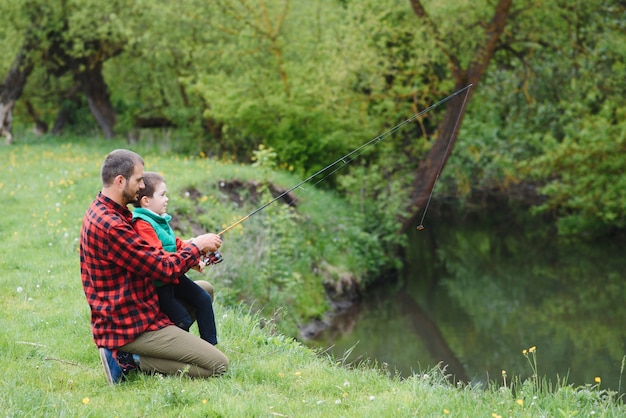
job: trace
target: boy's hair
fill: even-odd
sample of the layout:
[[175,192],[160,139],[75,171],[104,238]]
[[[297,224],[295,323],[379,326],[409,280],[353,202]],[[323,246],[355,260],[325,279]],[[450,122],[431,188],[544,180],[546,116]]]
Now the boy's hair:
[[103,186],[110,186],[117,175],[121,175],[128,180],[132,176],[135,166],[140,165],[144,166],[144,161],[139,155],[132,151],[125,149],[116,149],[108,154],[105,159],[101,168],[101,177]]
[[165,183],[165,180],[163,176],[157,173],[153,172],[145,172],[143,179],[145,187],[139,191],[138,199],[134,202],[132,202],[135,207],[140,208],[141,206],[140,202],[143,197],[153,197],[157,186],[162,183]]

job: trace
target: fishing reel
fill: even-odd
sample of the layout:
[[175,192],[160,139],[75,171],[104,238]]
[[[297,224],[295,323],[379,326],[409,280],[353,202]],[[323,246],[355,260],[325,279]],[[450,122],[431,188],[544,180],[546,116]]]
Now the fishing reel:
[[218,251],[214,251],[216,252],[211,252],[207,254],[203,257],[203,262],[207,265],[211,265],[220,263],[223,261],[223,257],[221,253]]

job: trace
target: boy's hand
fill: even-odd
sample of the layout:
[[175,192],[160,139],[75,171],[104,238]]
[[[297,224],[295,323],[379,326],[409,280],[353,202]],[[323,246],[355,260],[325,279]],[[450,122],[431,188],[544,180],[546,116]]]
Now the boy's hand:
[[201,273],[205,272],[204,271],[204,267],[206,266],[206,263],[203,258],[203,260],[201,260],[199,264],[193,267],[192,268],[197,271]]
[[200,235],[190,240],[194,244],[204,253],[214,252],[218,250],[221,246],[222,242],[220,236],[211,232],[206,234]]

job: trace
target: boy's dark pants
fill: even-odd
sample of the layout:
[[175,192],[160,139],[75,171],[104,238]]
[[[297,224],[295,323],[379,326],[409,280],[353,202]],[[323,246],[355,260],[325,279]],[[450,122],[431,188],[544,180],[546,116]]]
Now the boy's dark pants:
[[217,336],[214,313],[212,303],[212,298],[213,288],[208,282],[202,281],[194,282],[184,275],[179,280],[179,284],[168,284],[157,287],[161,311],[168,315],[171,321],[180,328],[188,331],[193,321],[192,315],[196,317],[201,338],[213,345],[217,345]]

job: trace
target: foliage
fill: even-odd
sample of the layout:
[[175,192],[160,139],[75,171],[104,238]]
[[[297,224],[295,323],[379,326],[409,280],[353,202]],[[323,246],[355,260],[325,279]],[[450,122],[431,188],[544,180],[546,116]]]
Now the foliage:
[[537,211],[551,210],[556,212],[559,219],[558,226],[560,231],[565,234],[582,233],[589,235],[605,234],[612,229],[626,227],[626,197],[623,192],[626,188],[626,180],[623,156],[626,152],[626,107],[619,109],[604,109],[600,114],[584,118],[577,123],[572,123],[568,126],[566,135],[561,142],[550,138],[545,138],[545,143],[551,143],[551,149],[541,156],[534,159],[529,169],[535,178],[546,179],[548,183],[540,190],[551,198],[547,202],[537,207]]
[[545,202],[535,209],[539,212],[549,212],[558,219],[559,231],[564,234],[602,235],[613,229],[624,227],[622,190],[624,137],[623,116],[626,79],[622,70],[626,64],[626,51],[624,44],[623,20],[618,17],[621,6],[599,0],[585,3],[585,7],[572,9],[559,2],[546,2],[542,8],[547,13],[535,14],[531,8],[519,9],[493,67],[478,98],[483,104],[465,126],[466,130],[481,132],[485,142],[477,147],[456,149],[461,159],[474,160],[472,169],[480,184],[506,188],[521,183],[533,186],[544,196]]
[[[14,55],[4,57],[13,63],[17,55],[16,47],[24,53],[25,59],[21,66],[33,65],[33,72],[28,74],[23,95],[24,100],[18,101],[18,113],[26,113],[32,118],[43,120],[47,124],[51,124],[61,112],[69,112],[71,125],[75,130],[89,126],[83,119],[88,113],[81,113],[76,107],[86,107],[86,99],[78,98],[77,90],[86,86],[79,86],[76,77],[87,70],[92,70],[105,61],[119,54],[129,40],[128,22],[137,18],[141,13],[139,3],[119,0],[108,2],[104,5],[92,0],[49,1],[27,0],[22,2],[0,1],[0,10],[9,17],[5,21],[10,38],[3,39],[2,45],[9,44],[7,51],[15,51]],[[2,68],[9,65],[3,61]]]
[[[303,176],[313,173],[376,135],[451,93],[450,56],[466,69],[494,11],[492,2],[421,1],[432,25],[416,17],[408,0],[378,1],[228,1],[202,2],[183,0],[177,2],[113,1],[105,5],[93,0],[0,2],[0,14],[7,17],[0,31],[0,44],[6,53],[0,59],[0,74],[6,74],[22,45],[35,64],[15,113],[15,127],[23,132],[35,115],[51,124],[62,110],[70,114],[68,130],[91,134],[95,128],[87,108],[87,101],[72,90],[77,67],[68,72],[60,71],[71,60],[88,65],[104,62],[104,75],[117,116],[117,134],[148,144],[165,136],[168,147],[184,154],[199,154],[249,162],[259,144],[275,150],[277,166]],[[624,227],[619,189],[623,163],[621,118],[624,107],[625,63],[623,4],[602,0],[594,0],[572,6],[560,0],[515,2],[493,60],[483,80],[476,86],[455,149],[442,175],[434,198],[472,199],[488,191],[535,204],[537,193],[545,203],[536,209],[560,218],[561,233],[591,232],[601,234]],[[407,208],[400,203],[418,166],[436,138],[443,109],[438,109],[409,125],[375,151],[326,181],[319,187],[339,189],[355,202],[361,198],[352,192],[360,189],[377,203],[367,214],[381,221],[368,232],[388,237]],[[594,180],[574,160],[594,161],[598,154],[611,155],[602,178]],[[601,145],[594,125],[611,137],[610,145]],[[363,182],[373,186],[367,190],[353,187]]]

